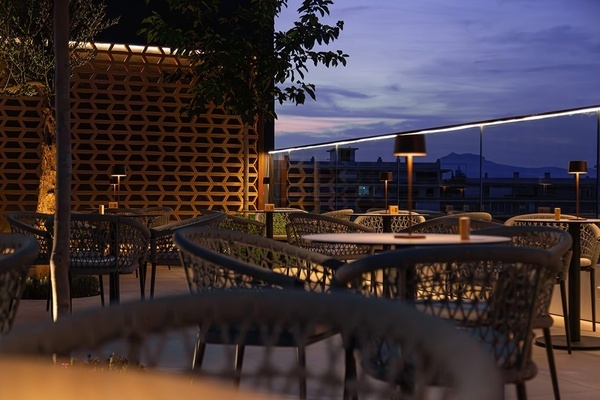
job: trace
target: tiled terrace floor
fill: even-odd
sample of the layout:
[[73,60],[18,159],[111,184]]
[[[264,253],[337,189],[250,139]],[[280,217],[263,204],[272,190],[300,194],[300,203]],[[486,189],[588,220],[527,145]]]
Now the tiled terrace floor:
[[[555,354],[560,382],[561,395],[563,400],[595,400],[600,399],[600,381],[597,374],[600,369],[600,351],[580,351],[574,352],[570,355],[564,350],[555,350]],[[543,348],[534,346],[534,357],[537,363],[539,370],[538,376],[527,384],[529,399],[534,400],[553,399],[551,384],[545,352]],[[188,289],[183,270],[177,266],[170,270],[165,267],[159,267],[157,276],[156,297],[188,293]],[[45,311],[45,300],[23,300],[18,311],[15,326],[21,326],[45,319],[50,319],[50,314]],[[122,301],[139,300],[139,285],[133,274],[121,277],[121,293]],[[73,300],[73,313],[81,312],[91,307],[100,307],[100,299],[96,297]],[[583,323],[581,332],[586,335],[596,335],[600,336],[600,332],[595,333],[591,332],[591,324]],[[516,399],[514,386],[506,386],[506,399]],[[553,333],[564,334],[561,318],[557,318]]]

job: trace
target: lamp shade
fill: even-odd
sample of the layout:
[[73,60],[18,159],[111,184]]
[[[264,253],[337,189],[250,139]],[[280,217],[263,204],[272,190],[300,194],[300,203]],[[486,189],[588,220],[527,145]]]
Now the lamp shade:
[[127,175],[126,166],[124,165],[114,165],[111,169],[110,175],[114,177],[123,177]]
[[381,172],[379,176],[379,180],[382,181],[392,181],[393,179],[393,173],[391,172]]
[[583,173],[587,173],[587,161],[569,161],[568,169],[568,173],[573,174]]
[[421,134],[401,134],[396,136],[394,150],[394,156],[424,156],[427,154],[426,152],[425,135]]

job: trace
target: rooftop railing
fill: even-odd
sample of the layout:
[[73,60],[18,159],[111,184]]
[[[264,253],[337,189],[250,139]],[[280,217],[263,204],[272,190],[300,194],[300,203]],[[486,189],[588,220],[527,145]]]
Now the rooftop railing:
[[471,211],[486,211],[498,216],[544,211],[559,207],[566,213],[575,213],[575,179],[566,171],[570,160],[587,160],[588,173],[580,178],[580,215],[585,216],[597,216],[600,210],[598,194],[600,190],[597,167],[600,163],[600,106],[585,107],[452,125],[276,150],[270,152],[271,158],[268,198],[265,202],[273,203],[278,207],[295,207],[317,212],[348,208],[361,212],[385,206],[385,182],[379,180],[381,172],[392,172],[392,181],[388,182],[388,204],[407,208],[406,170],[404,157],[393,157],[393,141],[397,134],[421,133],[426,135],[427,156],[414,158],[413,208],[434,211],[466,210]]

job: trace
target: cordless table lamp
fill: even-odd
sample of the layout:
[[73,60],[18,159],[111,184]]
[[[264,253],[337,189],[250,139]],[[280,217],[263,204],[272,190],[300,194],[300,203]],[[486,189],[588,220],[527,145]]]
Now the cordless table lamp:
[[400,134],[396,136],[394,150],[394,156],[405,156],[407,165],[408,191],[408,215],[409,221],[408,230],[408,234],[413,237],[419,237],[416,235],[412,235],[412,198],[413,164],[413,156],[426,156],[426,152],[425,135],[421,134]]

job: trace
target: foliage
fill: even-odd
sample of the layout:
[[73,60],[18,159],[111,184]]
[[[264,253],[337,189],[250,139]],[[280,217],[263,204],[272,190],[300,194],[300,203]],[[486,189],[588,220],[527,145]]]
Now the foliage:
[[[26,279],[25,288],[22,297],[24,299],[47,299],[50,285],[48,279],[49,267],[36,267],[35,272],[29,275]],[[99,279],[95,276],[82,275],[72,276],[71,293],[71,297],[76,298],[94,296],[99,295]]]
[[310,64],[329,66],[346,65],[347,54],[340,50],[324,51],[319,49],[337,40],[343,28],[343,21],[337,21],[334,26],[323,23],[321,19],[329,16],[332,0],[303,0],[297,11],[299,18],[288,31],[274,31],[274,20],[288,4],[288,0],[168,0],[172,15],[162,16],[156,13],[144,20],[144,26],[140,32],[146,35],[149,42],[157,42],[172,49],[176,54],[184,56],[191,61],[191,72],[178,70],[167,76],[170,81],[183,80],[194,82],[191,89],[194,96],[186,111],[192,116],[202,112],[208,104],[222,105],[228,113],[240,116],[244,122],[253,126],[259,115],[271,120],[277,117],[273,105],[273,100],[283,103],[289,101],[298,105],[304,103],[307,96],[315,100],[315,86],[303,80]]
[[[54,92],[54,70],[55,64],[52,1],[26,0],[0,0],[0,37],[6,38],[0,41],[0,93],[30,96],[41,94],[47,108],[52,108],[52,100]],[[88,45],[98,33],[117,22],[117,20],[107,20],[105,16],[105,3],[97,3],[92,0],[70,0],[70,66],[71,70],[85,64],[95,56],[92,48]]]

